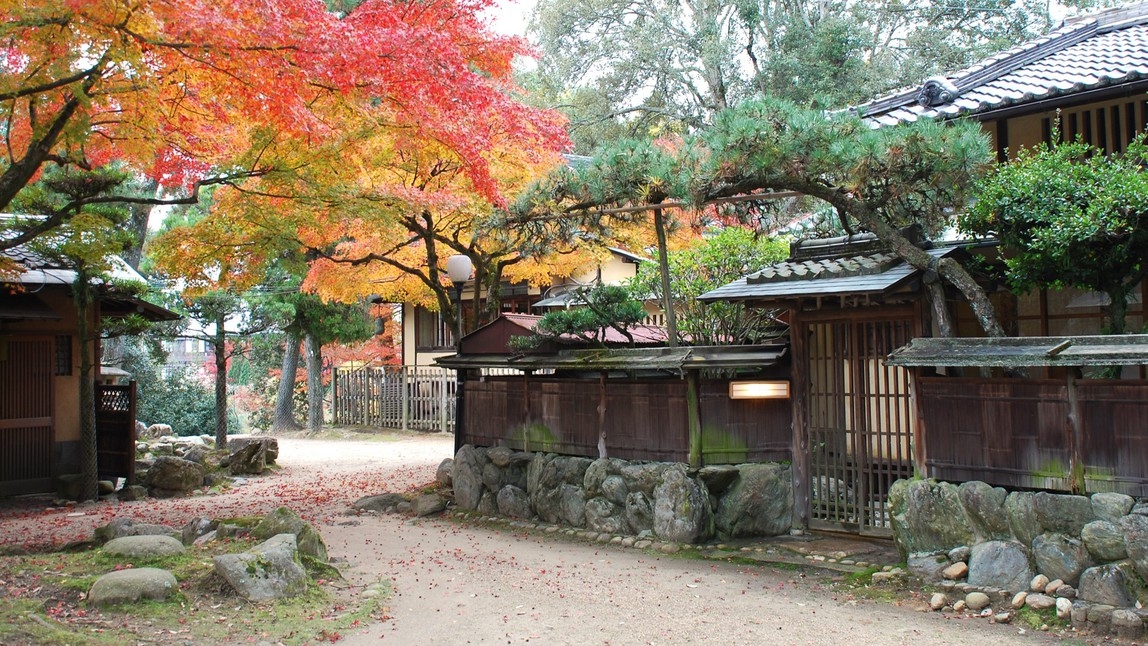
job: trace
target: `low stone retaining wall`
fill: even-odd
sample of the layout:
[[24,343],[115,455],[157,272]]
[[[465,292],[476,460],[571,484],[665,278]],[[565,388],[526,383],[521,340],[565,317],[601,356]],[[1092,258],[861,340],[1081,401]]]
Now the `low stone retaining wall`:
[[594,460],[587,458],[515,451],[504,447],[485,448],[463,445],[454,458],[451,475],[455,504],[464,509],[522,519],[538,518],[548,523],[584,528],[601,533],[651,537],[678,543],[700,543],[716,536],[725,539],[756,536],[772,536],[788,533],[792,523],[793,492],[789,465],[771,463],[707,467],[695,470],[682,463],[634,462],[611,458]]
[[1007,491],[978,481],[958,485],[922,480],[903,480],[895,483],[888,494],[894,539],[911,572],[930,582],[941,582],[943,588],[994,593],[1031,591],[1036,593],[1012,598],[1035,609],[1056,606],[1061,619],[1071,619],[1075,627],[1096,632],[1114,632],[1126,638],[1144,637],[1148,611],[1140,609],[1148,603],[1148,503],[1119,493],[1099,493],[1087,496]]

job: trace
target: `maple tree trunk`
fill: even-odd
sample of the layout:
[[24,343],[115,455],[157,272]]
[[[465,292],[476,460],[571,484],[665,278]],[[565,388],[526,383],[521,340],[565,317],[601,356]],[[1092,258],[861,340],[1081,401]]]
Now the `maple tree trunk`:
[[938,280],[934,280],[930,281],[926,279],[926,289],[930,303],[933,309],[934,315],[934,320],[937,326],[940,337],[947,338],[953,337],[955,333],[950,312],[946,302],[944,288]]
[[215,428],[216,448],[226,448],[228,437],[228,423],[227,408],[228,404],[227,391],[227,362],[225,341],[226,341],[225,319],[224,315],[218,315],[214,321],[215,329],[214,338],[212,342],[216,372],[214,385],[215,405]]
[[293,430],[298,430],[302,427],[296,422],[294,415],[294,394],[298,364],[300,356],[300,340],[295,334],[289,334],[286,341],[285,350],[281,368],[281,374],[277,392],[272,424],[272,431],[277,432]]
[[321,344],[316,341],[313,335],[307,334],[305,338],[307,379],[308,419],[308,432],[314,434],[321,430],[323,422],[323,404],[322,363]]

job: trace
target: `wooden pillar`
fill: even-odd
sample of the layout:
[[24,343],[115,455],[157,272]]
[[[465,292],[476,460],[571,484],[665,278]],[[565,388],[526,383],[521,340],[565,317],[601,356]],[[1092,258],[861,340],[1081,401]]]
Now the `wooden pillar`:
[[607,372],[601,370],[599,381],[599,403],[597,409],[599,434],[598,445],[599,459],[608,458],[606,444],[606,421],[607,393],[606,386]]
[[808,333],[800,314],[800,303],[791,309],[790,338],[792,357],[791,385],[792,425],[792,482],[794,499],[793,518],[793,526],[799,528],[808,528],[810,517],[810,450],[806,425],[808,388]]
[[702,431],[700,415],[700,401],[697,371],[689,370],[686,374],[686,393],[688,440],[688,459],[691,467],[700,468],[703,462],[702,443]]
[[1066,382],[1068,405],[1068,413],[1065,426],[1067,443],[1070,451],[1069,476],[1072,493],[1079,495],[1084,495],[1086,488],[1083,458],[1083,439],[1078,399],[1076,387],[1076,369],[1070,369],[1066,378]]

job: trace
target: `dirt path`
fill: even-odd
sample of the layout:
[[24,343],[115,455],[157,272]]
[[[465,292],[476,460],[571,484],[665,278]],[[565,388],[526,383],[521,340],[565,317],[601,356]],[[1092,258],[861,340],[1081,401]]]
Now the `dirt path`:
[[459,521],[345,514],[351,502],[364,495],[406,490],[431,482],[437,464],[452,453],[452,439],[442,436],[400,436],[390,441],[280,440],[280,471],[218,495],[123,504],[101,503],[74,509],[48,510],[32,504],[0,510],[0,545],[38,544],[87,538],[93,529],[118,515],[179,526],[198,515],[218,517],[259,514],[285,504],[318,525],[333,558],[352,584],[364,586],[381,579],[395,582],[387,620],[343,637],[346,644],[686,644],[709,643],[821,644],[828,643],[910,644],[1055,644],[1053,636],[1030,632],[1022,636],[1017,626],[989,625],[985,620],[957,619],[915,610],[916,603],[857,600],[792,571],[655,555],[641,551],[576,541],[555,535],[478,527]]

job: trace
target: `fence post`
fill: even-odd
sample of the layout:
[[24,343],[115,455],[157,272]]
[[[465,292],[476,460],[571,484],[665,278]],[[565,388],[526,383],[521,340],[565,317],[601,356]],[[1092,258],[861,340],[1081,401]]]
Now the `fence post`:
[[408,431],[409,414],[410,404],[410,396],[408,380],[408,366],[403,365],[400,369],[401,400],[401,425],[403,432]]
[[333,424],[337,425],[340,424],[339,391],[338,387],[339,373],[339,367],[332,367],[332,377],[331,381],[332,385],[332,408]]

